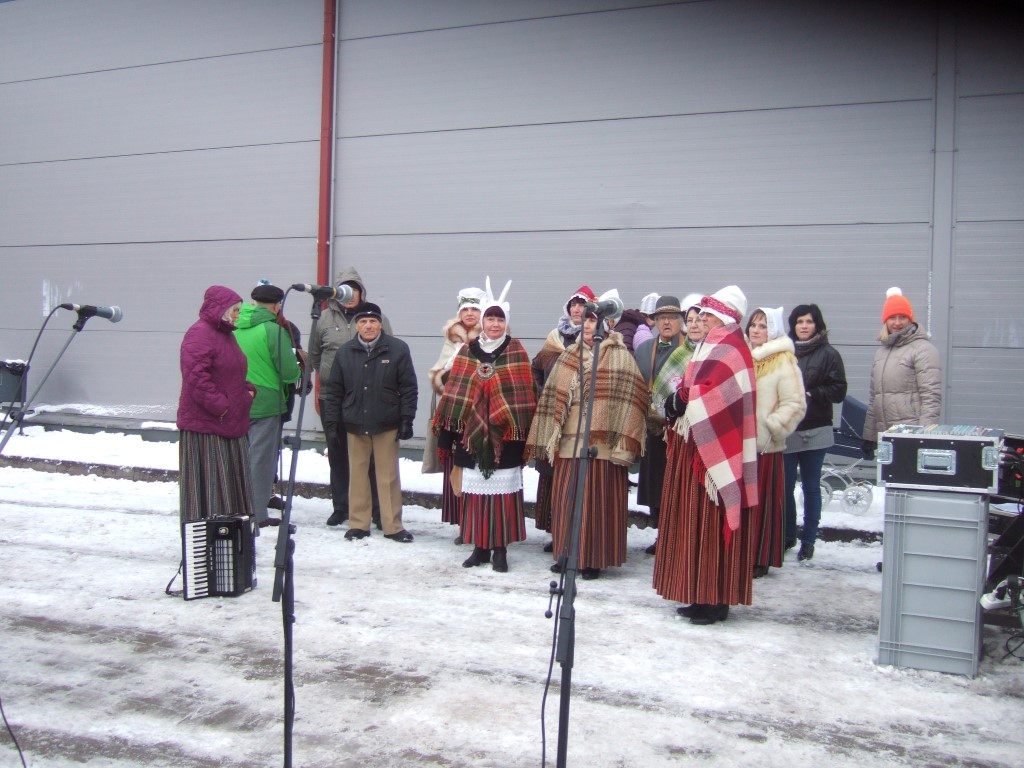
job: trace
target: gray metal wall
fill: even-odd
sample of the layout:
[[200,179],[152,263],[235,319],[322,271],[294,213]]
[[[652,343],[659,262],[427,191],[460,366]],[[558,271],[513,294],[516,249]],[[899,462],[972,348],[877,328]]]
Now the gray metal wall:
[[[206,286],[227,283],[245,296],[261,276],[275,281],[314,282],[323,14],[319,0],[272,2],[180,0],[43,0],[0,4],[0,256],[3,266],[3,301],[0,310],[0,358],[26,358],[45,315],[60,302],[122,306],[125,318],[117,326],[95,318],[71,345],[39,395],[38,404],[89,404],[116,415],[173,419],[179,390],[178,350],[183,332],[196,318]],[[31,392],[70,333],[75,313],[58,311],[45,335],[28,381]]]
[[[828,3],[801,1],[614,2],[610,0],[344,0],[339,6],[334,265],[354,264],[425,372],[440,350],[439,331],[461,286],[512,280],[512,328],[534,351],[576,286],[617,287],[630,306],[650,291],[684,294],[738,283],[755,306],[818,302],[847,363],[853,395],[864,398],[885,289],[900,284],[947,360],[947,420],[1024,430],[1022,316],[1015,297],[1024,283],[1024,37],[1019,14],[1000,3]],[[50,402],[92,402],[172,414],[177,391],[177,346],[207,284],[224,281],[244,294],[260,276],[282,283],[314,280],[322,6],[321,2],[48,2],[0,3],[0,255],[4,260],[4,306],[0,307],[0,357],[24,356],[44,311],[63,300],[122,305],[127,316],[118,327],[94,319],[43,393]],[[307,302],[290,298],[289,313],[305,331]]]
[[[615,286],[633,307],[645,293],[709,292],[733,281],[746,290],[752,306],[818,302],[847,364],[852,394],[864,399],[885,290],[898,284],[915,304],[918,319],[931,329],[947,363],[947,419],[1023,429],[1021,315],[1013,296],[1019,289],[1021,220],[1024,41],[1018,16],[1002,5],[919,3],[721,2],[665,3],[383,3],[367,0],[342,3],[335,259],[358,264],[425,366],[437,355],[439,321],[451,316],[454,293],[462,285],[512,278],[513,328],[535,350],[571,291],[584,281],[599,291]],[[1000,306],[995,315],[958,308],[970,283]],[[999,242],[1000,254],[982,251],[963,218],[969,206],[983,223],[973,235]],[[406,296],[408,283],[425,288]]]

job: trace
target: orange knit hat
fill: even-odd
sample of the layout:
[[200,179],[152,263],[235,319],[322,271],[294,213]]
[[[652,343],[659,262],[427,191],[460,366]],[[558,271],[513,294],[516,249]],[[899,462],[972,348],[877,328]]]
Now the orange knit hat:
[[886,294],[887,298],[883,306],[882,315],[882,319],[883,325],[890,318],[896,315],[904,315],[908,317],[911,322],[915,322],[911,303],[903,295],[901,289],[897,287],[889,288]]

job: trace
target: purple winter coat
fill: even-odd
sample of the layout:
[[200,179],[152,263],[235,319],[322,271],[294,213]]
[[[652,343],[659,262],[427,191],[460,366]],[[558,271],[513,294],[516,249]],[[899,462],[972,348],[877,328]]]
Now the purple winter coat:
[[247,360],[234,338],[234,326],[222,319],[229,307],[243,299],[230,288],[215,285],[207,289],[197,322],[190,327],[183,338],[180,354],[182,386],[177,415],[178,429],[233,439],[248,434],[250,409],[255,388],[246,381]]

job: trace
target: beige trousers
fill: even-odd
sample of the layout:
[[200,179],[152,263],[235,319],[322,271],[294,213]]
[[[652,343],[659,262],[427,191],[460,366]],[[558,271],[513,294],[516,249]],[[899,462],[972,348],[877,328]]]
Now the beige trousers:
[[371,455],[375,462],[377,488],[379,497],[381,525],[385,535],[390,535],[403,530],[401,487],[398,465],[399,455],[399,443],[396,429],[374,435],[347,434],[350,473],[349,486],[349,529],[369,530],[371,525],[372,503],[369,474],[369,467]]

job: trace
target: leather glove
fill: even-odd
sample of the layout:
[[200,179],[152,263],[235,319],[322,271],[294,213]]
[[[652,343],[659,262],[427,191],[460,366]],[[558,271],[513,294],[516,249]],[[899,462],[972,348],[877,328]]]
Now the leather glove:
[[865,458],[872,461],[875,457],[875,453],[878,443],[866,440],[862,442],[862,452]]
[[403,419],[399,428],[397,436],[399,440],[410,440],[413,436],[413,425],[411,420]]

